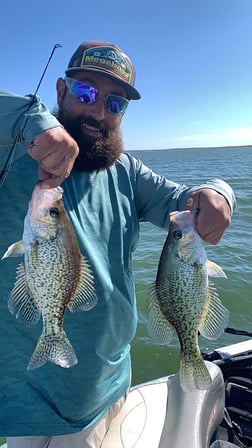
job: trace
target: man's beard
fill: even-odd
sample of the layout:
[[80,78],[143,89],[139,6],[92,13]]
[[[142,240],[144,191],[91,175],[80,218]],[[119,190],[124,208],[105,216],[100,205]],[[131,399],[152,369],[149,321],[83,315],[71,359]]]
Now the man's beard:
[[[119,129],[109,129],[104,121],[102,122],[98,122],[91,117],[84,117],[80,116],[74,117],[67,115],[61,107],[57,112],[54,112],[59,121],[74,139],[77,143],[79,147],[79,154],[75,161],[74,168],[81,171],[86,171],[90,172],[96,170],[104,169],[110,167],[120,156],[123,150],[122,138]],[[103,135],[104,136],[98,139],[85,135],[85,131],[82,123],[98,128]]]

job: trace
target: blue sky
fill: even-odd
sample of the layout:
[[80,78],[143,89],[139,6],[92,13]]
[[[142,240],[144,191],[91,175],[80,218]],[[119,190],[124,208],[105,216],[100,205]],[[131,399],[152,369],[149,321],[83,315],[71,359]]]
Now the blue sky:
[[55,85],[57,77],[62,76],[72,54],[82,41],[95,39],[113,42],[120,46],[132,59],[137,71],[136,85],[142,96],[141,101],[131,101],[122,123],[122,128],[125,150],[160,149],[183,147],[223,146],[252,144],[252,0],[137,0],[119,1],[112,0],[87,2],[83,0],[44,0],[40,2],[33,0],[23,0],[19,2],[8,0],[1,3],[1,26],[0,30],[1,54],[0,87],[20,94],[33,93],[54,45],[58,43],[63,46],[55,52],[38,94],[50,108],[56,106]]

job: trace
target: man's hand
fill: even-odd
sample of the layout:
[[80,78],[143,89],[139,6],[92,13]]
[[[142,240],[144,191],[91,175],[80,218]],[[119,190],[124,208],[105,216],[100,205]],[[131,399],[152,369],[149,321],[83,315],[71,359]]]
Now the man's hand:
[[44,188],[51,188],[59,186],[70,174],[75,160],[79,152],[78,146],[74,139],[61,127],[56,127],[47,130],[37,135],[28,149],[28,152],[31,157],[39,163],[39,180],[42,180],[41,187]]
[[193,210],[197,212],[196,230],[205,242],[215,245],[220,240],[224,232],[231,223],[231,211],[228,203],[224,196],[212,189],[205,188],[196,191],[190,196],[186,204],[185,209],[189,210]]

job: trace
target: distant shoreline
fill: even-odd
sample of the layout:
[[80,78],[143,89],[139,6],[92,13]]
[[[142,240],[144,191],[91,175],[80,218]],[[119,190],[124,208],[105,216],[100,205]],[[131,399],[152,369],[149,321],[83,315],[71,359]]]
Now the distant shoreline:
[[156,149],[135,149],[127,150],[126,152],[134,152],[149,151],[162,151],[187,150],[201,150],[226,149],[241,149],[239,148],[248,149],[252,149],[252,144],[250,145],[243,145],[227,146],[205,147],[186,147],[176,148]]

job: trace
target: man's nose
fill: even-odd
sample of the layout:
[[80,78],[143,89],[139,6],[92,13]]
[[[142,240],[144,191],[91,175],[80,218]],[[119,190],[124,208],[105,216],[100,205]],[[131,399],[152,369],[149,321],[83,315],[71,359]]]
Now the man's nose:
[[89,105],[89,111],[90,115],[94,117],[97,121],[100,121],[105,119],[105,111],[106,113],[105,106],[105,98],[102,96],[98,98],[97,99],[92,105]]

